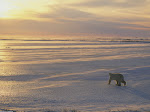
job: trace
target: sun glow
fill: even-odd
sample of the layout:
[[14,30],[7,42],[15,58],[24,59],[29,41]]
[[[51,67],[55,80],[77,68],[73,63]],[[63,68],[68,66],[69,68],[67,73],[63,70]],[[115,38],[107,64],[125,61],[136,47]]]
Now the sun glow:
[[49,11],[49,5],[55,4],[55,2],[51,1],[49,3],[49,0],[35,0],[37,1],[33,0],[0,0],[0,18],[10,18],[17,19],[15,18],[20,19],[39,19],[34,16],[38,13],[41,13]]
[[13,10],[14,8],[14,6],[12,4],[5,0],[0,0],[0,18],[5,18],[9,17],[11,13],[10,14],[11,10]]

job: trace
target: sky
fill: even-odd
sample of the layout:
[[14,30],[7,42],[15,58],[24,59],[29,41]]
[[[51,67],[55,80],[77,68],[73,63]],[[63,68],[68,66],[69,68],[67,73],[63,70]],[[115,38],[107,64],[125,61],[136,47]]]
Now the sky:
[[0,0],[0,35],[58,35],[88,35],[97,35],[95,36],[102,35],[111,36],[144,37],[150,37],[150,0]]

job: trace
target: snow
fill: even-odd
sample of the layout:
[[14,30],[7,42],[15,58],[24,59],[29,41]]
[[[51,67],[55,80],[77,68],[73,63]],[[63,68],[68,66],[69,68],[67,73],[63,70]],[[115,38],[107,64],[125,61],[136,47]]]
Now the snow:
[[[98,38],[74,38],[68,37],[66,38],[32,38],[24,39],[20,38],[10,39],[0,39],[0,98],[1,96],[0,105],[0,109],[10,109],[24,111],[30,110],[31,111],[35,110],[48,109],[57,110],[66,109],[75,109],[81,111],[90,111],[94,112],[101,111],[134,110],[145,111],[150,111],[150,87],[149,89],[150,81],[150,42],[148,39],[134,38],[127,39],[117,38],[110,39]],[[108,85],[109,73],[122,73],[128,86],[120,86],[122,87],[115,86],[115,81],[112,81],[111,85]]]

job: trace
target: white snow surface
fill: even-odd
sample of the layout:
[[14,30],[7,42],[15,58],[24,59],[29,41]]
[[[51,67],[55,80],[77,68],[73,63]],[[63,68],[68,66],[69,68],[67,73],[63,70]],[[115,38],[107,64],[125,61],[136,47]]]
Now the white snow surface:
[[[0,109],[10,109],[22,111],[37,111],[41,109],[50,109],[54,110],[69,109],[75,109],[84,112],[92,111],[91,112],[123,110],[129,110],[150,111],[150,43],[150,39],[136,38],[92,38],[94,37],[78,38],[74,37],[60,38],[21,38],[0,38],[0,99]],[[109,73],[122,73],[128,86],[122,86],[120,87],[115,85],[116,81],[112,81],[111,85],[108,85]]]

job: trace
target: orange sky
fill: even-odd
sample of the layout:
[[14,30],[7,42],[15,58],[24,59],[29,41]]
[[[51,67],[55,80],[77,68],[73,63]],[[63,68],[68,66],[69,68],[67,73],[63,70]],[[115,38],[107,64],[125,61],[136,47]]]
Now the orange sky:
[[0,0],[0,34],[3,35],[36,35],[34,34],[41,35],[78,35],[82,34],[83,35],[113,35],[126,36],[149,37],[150,35],[150,0],[63,0],[6,0]]

